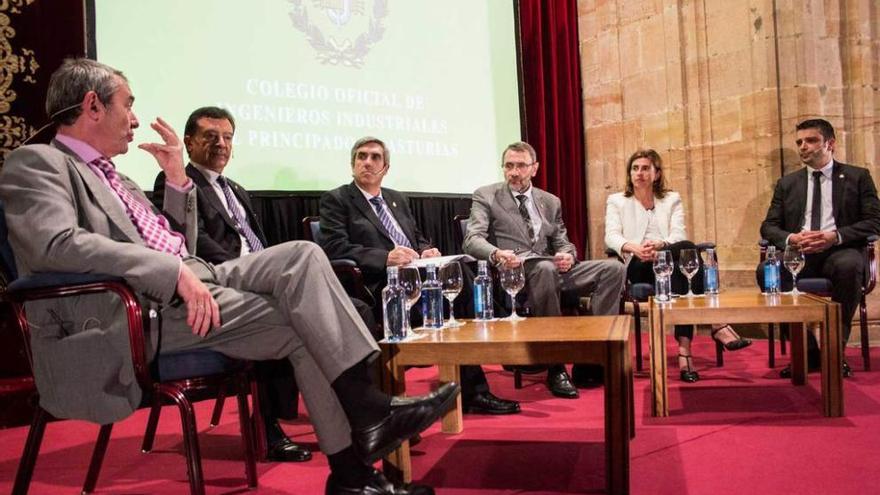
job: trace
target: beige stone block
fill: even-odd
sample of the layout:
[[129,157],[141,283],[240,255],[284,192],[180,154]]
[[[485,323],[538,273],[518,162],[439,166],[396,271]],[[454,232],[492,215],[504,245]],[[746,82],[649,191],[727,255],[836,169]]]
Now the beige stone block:
[[666,48],[664,44],[664,17],[658,15],[647,18],[640,22],[639,38],[639,42],[641,49],[642,65],[647,71],[666,70],[667,65],[666,58]]
[[621,24],[627,24],[641,21],[647,18],[659,15],[661,13],[663,6],[662,0],[645,0],[631,1],[619,1],[618,4],[619,19]]
[[637,22],[621,26],[619,30],[619,35],[617,48],[619,52],[620,76],[625,79],[645,71],[642,61],[643,51],[642,45],[640,40],[641,22]]
[[625,161],[628,156],[637,149],[644,147],[644,135],[640,119],[634,119],[632,120],[625,121],[622,129],[623,133],[623,147],[621,155],[621,162]]
[[725,99],[714,100],[711,104],[711,136],[713,144],[724,143],[734,141],[740,141],[742,138],[742,118],[740,108],[740,98],[729,98]]
[[723,99],[733,97],[750,92],[755,89],[752,82],[752,68],[750,60],[750,51],[745,49],[722,56],[710,58],[708,62],[708,74],[712,100]]
[[707,54],[708,58],[732,54],[736,54],[752,43],[752,25],[749,14],[749,2],[731,2],[727,0],[706,0],[705,5],[705,23]]
[[778,93],[774,87],[747,94],[740,98],[740,108],[742,116],[742,139],[748,139],[770,136],[779,134],[779,124]]
[[644,146],[660,150],[675,148],[680,148],[684,146],[684,122],[683,112],[679,110],[677,111],[669,111],[645,116],[642,120],[642,125],[644,136]]
[[591,86],[588,94],[585,87],[584,104],[584,122],[587,127],[591,127],[608,123],[619,122],[622,117],[622,95],[620,83],[611,83]]
[[623,80],[623,115],[626,120],[643,115],[662,111],[666,105],[666,94],[665,71],[658,70],[637,75]]
[[618,47],[618,34],[616,30],[608,30],[601,33],[598,37],[597,44],[598,42],[598,63],[601,68],[599,75],[599,82],[619,81],[621,77],[620,72],[620,61]]

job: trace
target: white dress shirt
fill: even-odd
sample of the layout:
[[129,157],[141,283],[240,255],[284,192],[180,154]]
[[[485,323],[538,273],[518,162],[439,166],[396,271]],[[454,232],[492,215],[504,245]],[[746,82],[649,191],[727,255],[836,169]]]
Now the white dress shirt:
[[[822,207],[821,224],[820,230],[825,231],[837,231],[833,215],[832,196],[832,183],[833,159],[819,170],[822,174],[820,178],[821,200]],[[806,204],[803,226],[802,230],[810,230],[814,181],[813,172],[816,170],[810,167],[805,167],[805,170],[808,175],[807,187]]]

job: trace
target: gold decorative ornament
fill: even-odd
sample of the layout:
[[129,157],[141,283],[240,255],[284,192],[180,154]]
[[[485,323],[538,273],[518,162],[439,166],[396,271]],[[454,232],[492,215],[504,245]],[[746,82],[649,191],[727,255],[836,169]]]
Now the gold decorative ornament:
[[22,8],[31,4],[36,0],[0,0],[0,115],[0,146],[0,153],[5,156],[8,151],[17,147],[35,132],[35,128],[27,123],[24,118],[16,115],[6,115],[11,109],[11,105],[17,98],[17,94],[12,88],[17,76],[22,76],[20,80],[30,84],[36,83],[35,75],[39,68],[34,51],[23,47],[19,50],[21,54],[16,54],[11,41],[15,36],[16,32],[12,25],[10,16],[5,13],[20,14]]

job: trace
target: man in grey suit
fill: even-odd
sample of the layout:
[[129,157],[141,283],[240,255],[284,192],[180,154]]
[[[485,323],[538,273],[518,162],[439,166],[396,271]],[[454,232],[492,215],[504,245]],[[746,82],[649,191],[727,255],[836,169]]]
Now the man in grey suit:
[[[443,387],[426,396],[400,400],[386,395],[372,385],[366,368],[378,349],[338,282],[323,252],[312,243],[289,242],[213,266],[194,256],[196,216],[195,191],[184,171],[181,142],[171,127],[160,119],[150,125],[164,142],[138,145],[154,156],[168,179],[163,215],[154,209],[137,186],[117,171],[110,158],[126,152],[139,122],[132,110],[134,98],[124,75],[111,67],[86,59],[67,59],[50,79],[45,109],[58,128],[53,144],[25,146],[10,153],[0,174],[0,200],[5,202],[9,236],[21,274],[52,271],[105,274],[121,277],[146,300],[160,302],[160,345],[151,351],[162,353],[207,347],[235,358],[259,360],[289,358],[330,468],[326,494],[373,493],[381,494],[434,493],[426,486],[394,486],[370,464],[435,421],[458,395],[458,386]],[[35,378],[43,406],[49,413],[107,423],[123,418],[137,407],[141,393],[121,355],[127,353],[121,312],[111,296],[99,295],[28,305],[28,316],[38,322],[32,334]],[[58,397],[56,389],[70,386],[82,398],[59,403],[42,399]],[[173,231],[170,224],[187,233],[185,237]]]
[[[534,314],[540,316],[561,315],[560,290],[591,292],[592,313],[599,315],[617,314],[619,306],[619,299],[625,279],[625,271],[622,264],[614,260],[577,262],[576,247],[569,241],[562,217],[560,198],[532,186],[531,180],[537,172],[539,165],[534,148],[527,143],[517,142],[508,146],[501,155],[505,181],[482,187],[474,192],[467,233],[463,243],[463,250],[476,258],[489,260],[494,264],[512,266],[523,264],[526,277],[526,293]],[[562,364],[555,364],[548,369],[547,385],[554,395],[566,398],[577,398],[579,394]],[[596,368],[576,365],[573,371],[577,382],[595,381]]]

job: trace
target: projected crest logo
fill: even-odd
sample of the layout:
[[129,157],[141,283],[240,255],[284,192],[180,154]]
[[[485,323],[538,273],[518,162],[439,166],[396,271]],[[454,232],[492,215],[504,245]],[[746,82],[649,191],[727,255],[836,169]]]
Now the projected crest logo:
[[289,15],[294,28],[303,33],[310,46],[315,50],[317,59],[323,64],[340,65],[358,68],[364,64],[364,59],[373,45],[381,40],[385,29],[383,21],[387,15],[387,0],[288,0],[292,5]]

